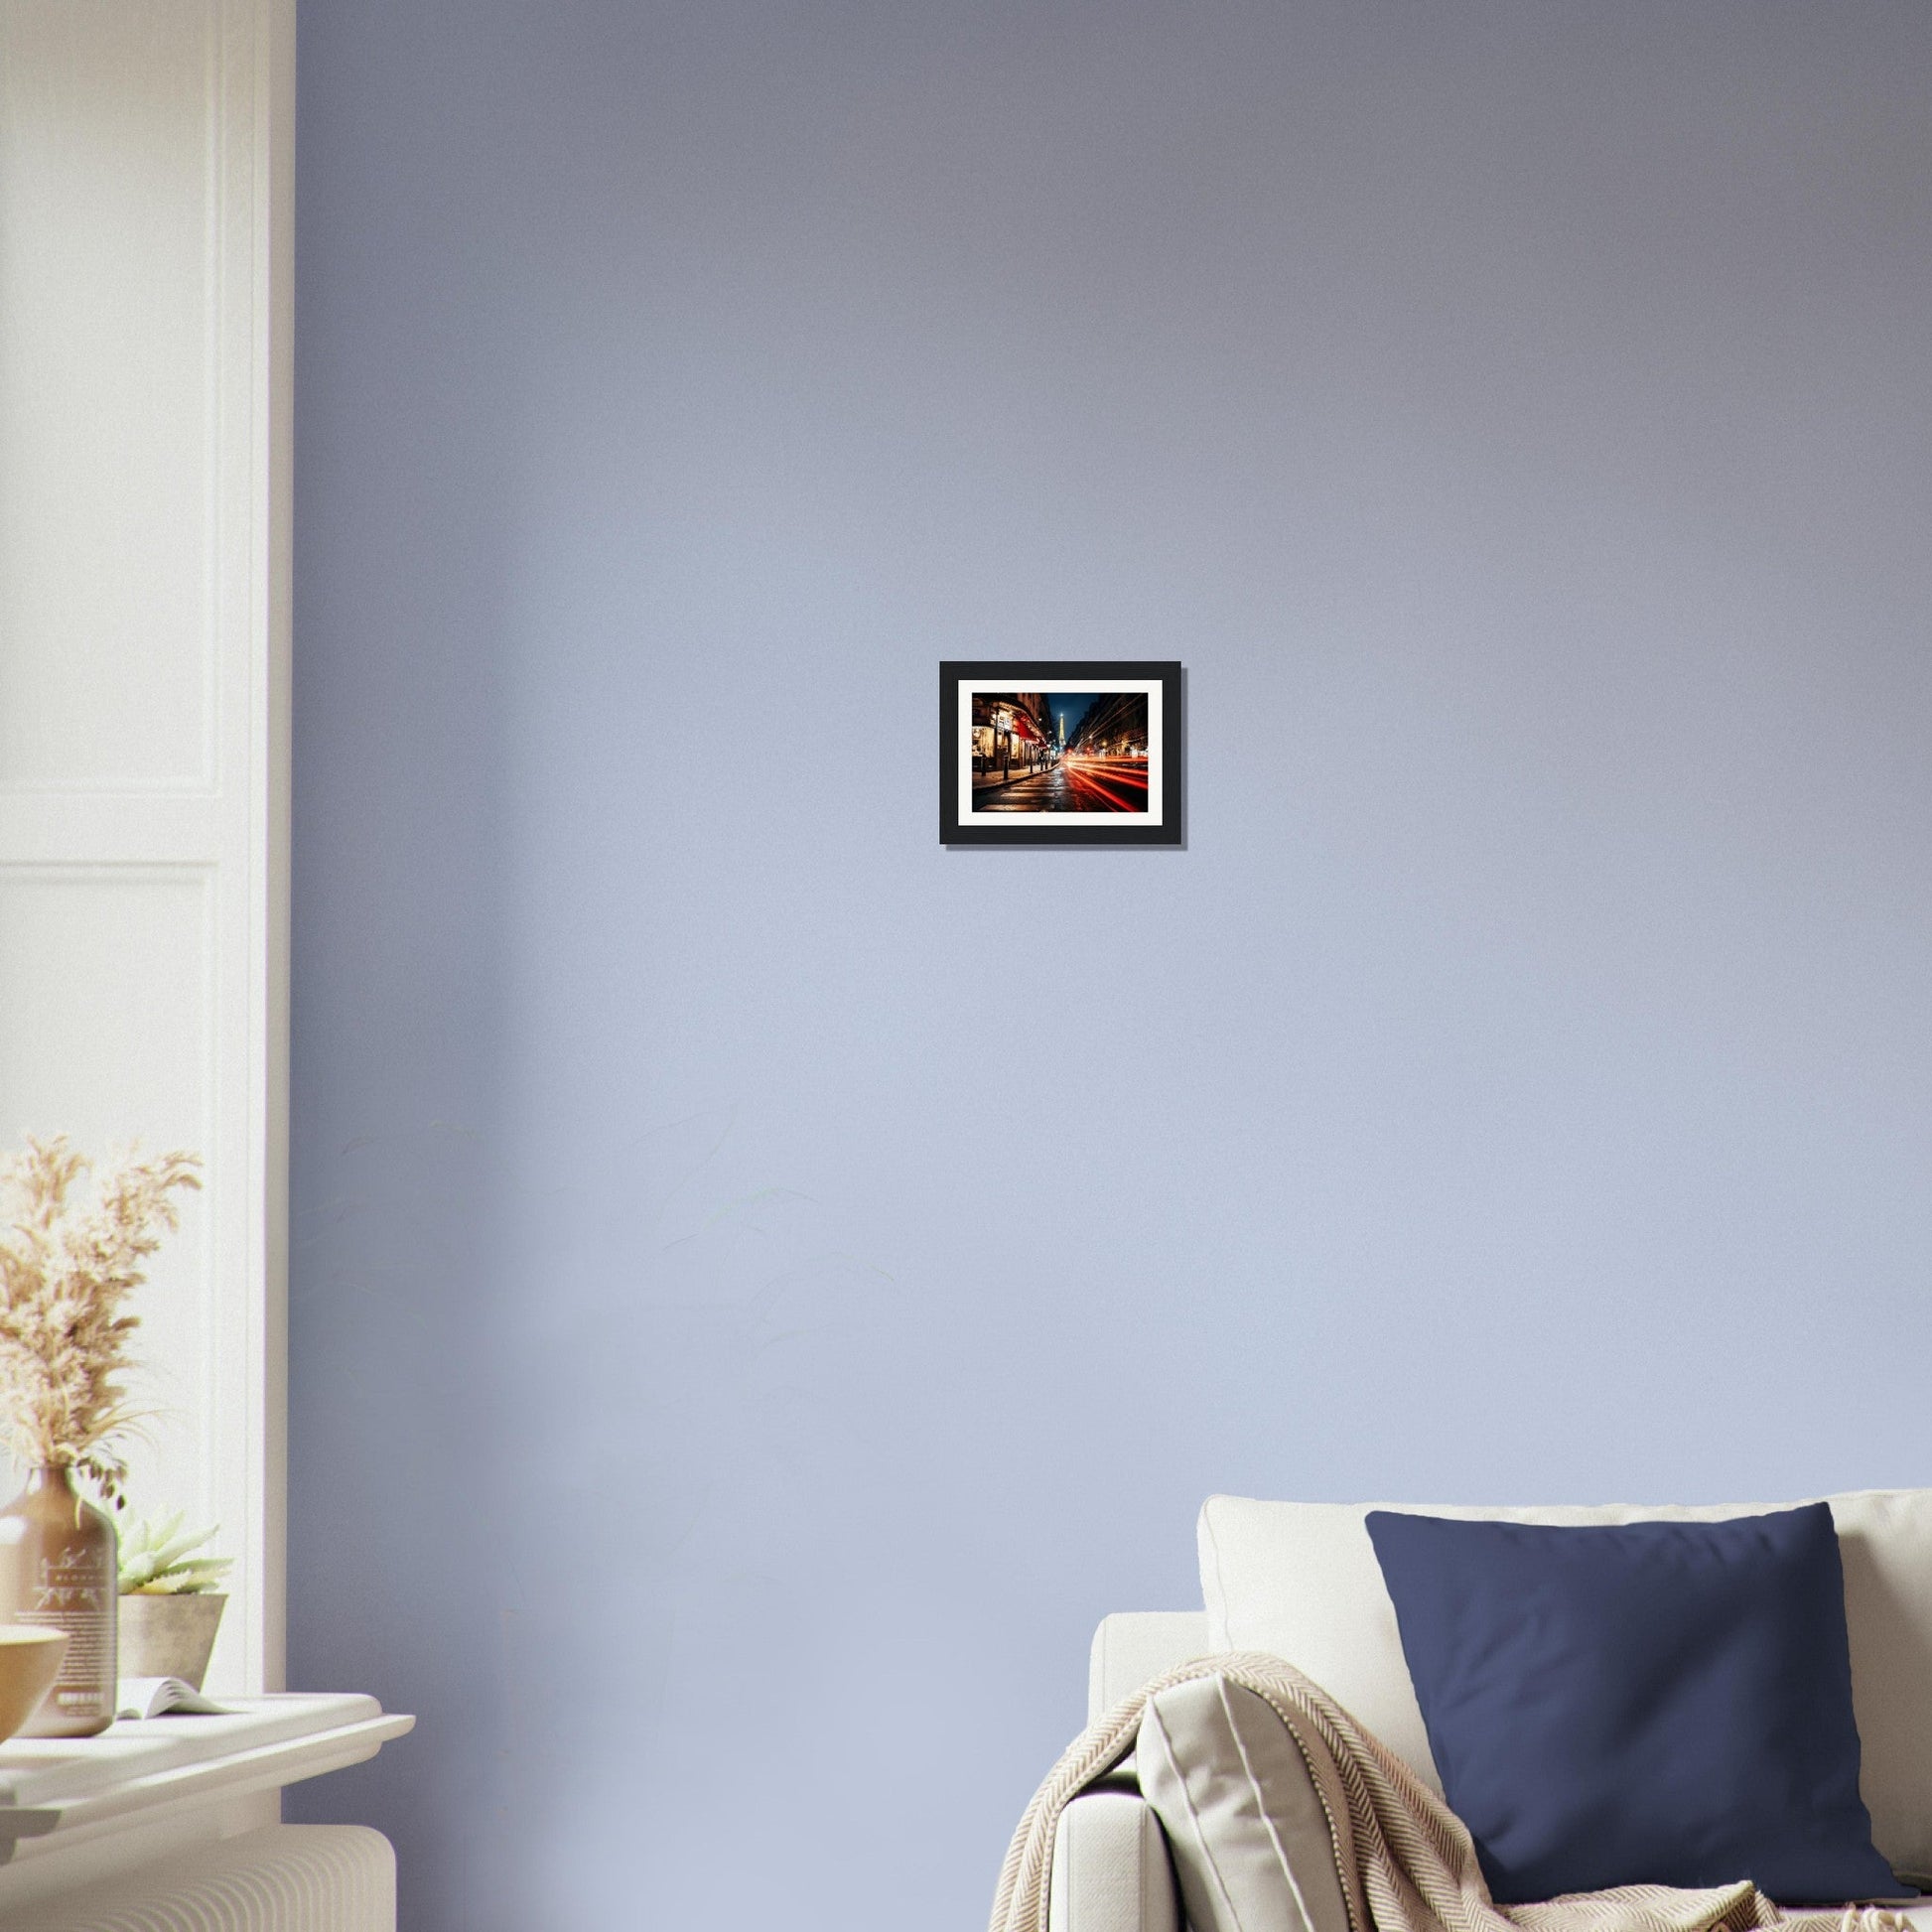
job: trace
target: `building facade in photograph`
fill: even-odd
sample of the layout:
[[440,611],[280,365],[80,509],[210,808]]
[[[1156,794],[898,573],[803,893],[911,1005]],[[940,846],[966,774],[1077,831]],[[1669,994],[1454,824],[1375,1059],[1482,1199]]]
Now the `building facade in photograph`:
[[1058,756],[1057,736],[1042,693],[975,693],[972,700],[973,781],[975,788],[1005,784],[1045,769]]
[[1149,706],[1146,692],[1114,692],[1099,697],[1082,718],[1069,751],[1084,757],[1113,758],[1149,756]]

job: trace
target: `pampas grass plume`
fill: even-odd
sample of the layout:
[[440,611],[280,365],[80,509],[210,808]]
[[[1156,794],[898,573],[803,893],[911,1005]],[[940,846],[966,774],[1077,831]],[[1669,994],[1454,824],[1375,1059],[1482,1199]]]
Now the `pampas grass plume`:
[[115,1445],[142,1417],[129,1401],[125,1379],[136,1366],[129,1344],[140,1319],[123,1311],[129,1294],[146,1280],[143,1264],[159,1249],[162,1232],[179,1226],[175,1191],[200,1188],[200,1158],[181,1151],[142,1161],[135,1149],[102,1174],[85,1202],[75,1192],[94,1165],[60,1136],[34,1139],[0,1171],[0,1423],[15,1458],[34,1466],[68,1466],[90,1478],[107,1500],[118,1504],[126,1467]]

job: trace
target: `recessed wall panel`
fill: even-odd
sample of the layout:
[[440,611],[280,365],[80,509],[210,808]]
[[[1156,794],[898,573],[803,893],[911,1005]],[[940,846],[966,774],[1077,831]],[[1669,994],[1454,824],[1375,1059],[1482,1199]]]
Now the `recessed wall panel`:
[[218,425],[210,344],[217,299],[215,38],[206,0],[0,0],[0,786],[190,786],[211,782],[210,597]]

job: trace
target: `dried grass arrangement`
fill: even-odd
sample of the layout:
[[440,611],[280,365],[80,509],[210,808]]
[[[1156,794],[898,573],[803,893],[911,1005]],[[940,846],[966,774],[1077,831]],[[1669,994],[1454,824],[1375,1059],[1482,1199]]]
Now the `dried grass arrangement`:
[[198,1157],[180,1151],[143,1161],[133,1151],[98,1178],[86,1202],[75,1191],[94,1164],[57,1136],[32,1140],[0,1170],[4,1224],[0,1224],[0,1426],[17,1460],[34,1466],[68,1467],[89,1478],[104,1498],[118,1505],[127,1467],[113,1446],[145,1413],[131,1406],[125,1379],[136,1366],[129,1343],[140,1318],[122,1311],[128,1297],[146,1278],[143,1265],[179,1221],[176,1190],[200,1188]]

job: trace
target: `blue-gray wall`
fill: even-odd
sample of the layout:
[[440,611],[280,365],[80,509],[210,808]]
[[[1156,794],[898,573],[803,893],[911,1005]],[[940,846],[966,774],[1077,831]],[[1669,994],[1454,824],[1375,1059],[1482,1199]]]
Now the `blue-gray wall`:
[[[407,1932],[979,1926],[1010,1823],[1080,1712],[1086,1634],[1106,1608],[1193,1601],[1192,1515],[1204,1492],[1455,1498],[1768,1497],[1932,1478],[1920,1413],[1932,1268],[1932,572],[1928,496],[1932,11],[1910,4],[990,5],[303,0],[300,102],[292,1669],[297,1686],[364,1686],[423,1719],[415,1736],[291,1807],[380,1823],[402,1850]],[[942,656],[1180,657],[1192,707],[1185,852],[945,852],[936,844],[931,715]]]

